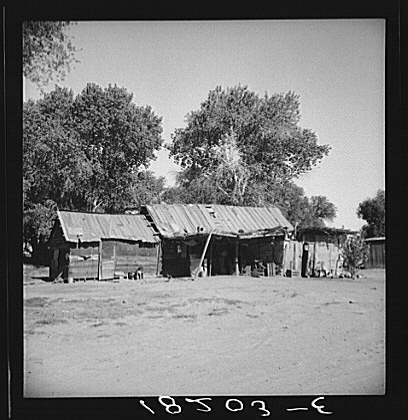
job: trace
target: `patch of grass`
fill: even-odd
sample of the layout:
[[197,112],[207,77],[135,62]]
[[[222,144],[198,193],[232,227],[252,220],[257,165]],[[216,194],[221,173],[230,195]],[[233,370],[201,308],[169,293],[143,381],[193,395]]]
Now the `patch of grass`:
[[58,318],[49,318],[47,319],[39,320],[34,323],[34,324],[39,326],[50,325],[56,325],[65,323],[69,322],[67,320]]
[[[185,302],[181,303],[177,303],[169,305],[166,307],[171,311],[172,311],[179,308],[185,307],[188,304]],[[161,302],[159,303],[166,304],[166,302],[165,302]]]
[[104,322],[96,322],[98,323],[91,324],[90,327],[98,327],[106,325]]
[[26,330],[25,333],[27,335],[45,335],[46,333],[42,331],[37,331],[33,329],[29,329],[31,330]]
[[228,309],[226,308],[215,308],[210,312],[209,311],[208,316],[217,316],[229,313]]
[[27,307],[44,307],[49,301],[49,299],[48,298],[40,297],[32,297],[34,298],[29,298],[24,300],[24,305]]
[[337,301],[332,301],[330,302],[325,302],[321,305],[323,306],[327,306],[333,304],[340,304],[343,302]]
[[197,317],[197,315],[191,314],[177,314],[172,317],[172,318],[179,319],[196,319]]
[[247,302],[240,300],[235,299],[221,298],[216,297],[212,298],[191,298],[187,300],[191,303],[196,303],[194,302],[201,303],[214,303],[230,305],[234,305],[243,304],[247,303]]
[[245,303],[244,301],[231,299],[222,299],[224,303],[226,303],[228,305],[235,305]]

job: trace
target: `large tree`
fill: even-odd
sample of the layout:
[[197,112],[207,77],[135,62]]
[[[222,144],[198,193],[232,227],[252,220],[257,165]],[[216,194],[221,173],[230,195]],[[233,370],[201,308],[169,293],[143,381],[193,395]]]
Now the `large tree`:
[[23,229],[25,244],[30,245],[34,259],[40,259],[44,252],[44,244],[50,231],[55,214],[56,205],[65,208],[81,208],[84,204],[80,186],[85,182],[91,171],[79,142],[77,134],[73,128],[70,113],[73,101],[73,92],[66,89],[57,88],[36,102],[29,99],[23,106]]
[[303,190],[292,182],[302,174],[312,169],[329,151],[329,145],[318,145],[315,132],[299,127],[300,113],[299,97],[291,91],[285,94],[265,95],[261,97],[244,86],[237,86],[232,88],[223,89],[218,87],[211,91],[198,110],[190,112],[186,118],[186,127],[176,129],[172,136],[173,142],[169,147],[170,154],[182,169],[175,187],[166,192],[163,198],[171,201],[194,202],[208,202],[228,204],[255,205],[279,205],[291,221],[303,224],[322,224],[324,219],[331,220],[335,215],[335,206],[324,197],[305,198]]
[[183,169],[189,171],[191,179],[211,169],[216,152],[216,147],[222,145],[231,128],[235,134],[237,146],[242,155],[243,163],[250,166],[251,178],[259,182],[281,182],[290,180],[309,170],[329,152],[329,145],[317,145],[317,136],[310,130],[299,127],[300,113],[299,97],[291,92],[260,97],[245,86],[238,86],[224,90],[220,86],[209,92],[208,98],[202,103],[200,109],[187,115],[185,128],[175,130],[170,148],[170,154]]
[[41,88],[45,86],[50,81],[54,79],[59,80],[63,79],[73,63],[78,61],[75,57],[76,49],[72,42],[71,37],[67,35],[66,30],[71,23],[67,21],[25,21],[22,28],[23,34],[23,75]]
[[80,187],[90,175],[92,170],[87,160],[77,133],[72,123],[73,92],[66,89],[57,88],[37,101],[30,100],[23,105],[23,170],[25,203],[41,203],[47,200],[52,200],[60,206],[68,208],[80,207],[84,205]]
[[369,237],[384,236],[385,234],[385,191],[380,189],[373,198],[369,198],[365,200],[360,203],[357,209],[357,214],[359,218],[361,218],[367,222],[362,228],[362,232],[364,237],[371,238]]
[[144,183],[152,189],[151,196],[155,195],[154,188],[159,189],[162,181],[153,179],[151,174],[144,175],[148,164],[154,157],[154,152],[161,147],[161,118],[156,115],[149,106],[136,106],[132,101],[132,95],[123,88],[111,85],[104,89],[94,84],[89,84],[76,98],[70,90],[57,88],[37,101],[30,100],[23,105],[23,163],[24,229],[25,241],[29,243],[35,255],[35,249],[47,239],[57,206],[64,209],[110,212],[122,211],[138,202],[136,189],[142,190],[140,172],[148,180]]
[[134,180],[132,183],[130,195],[132,196],[128,204],[129,207],[140,208],[141,205],[150,204],[156,204],[161,202],[163,194],[166,190],[165,183],[165,178],[161,176],[156,177],[152,171],[148,170],[144,171],[141,171],[134,175]]
[[87,159],[90,163],[92,168],[92,174],[85,186],[88,209],[94,211],[100,210],[109,211],[123,211],[131,197],[131,188],[135,175],[141,168],[145,168],[154,157],[154,152],[160,148],[162,143],[161,134],[161,118],[155,115],[150,106],[136,106],[132,101],[132,95],[123,88],[109,85],[105,90],[95,84],[88,84],[84,90],[75,99],[72,110],[73,122],[82,144]]

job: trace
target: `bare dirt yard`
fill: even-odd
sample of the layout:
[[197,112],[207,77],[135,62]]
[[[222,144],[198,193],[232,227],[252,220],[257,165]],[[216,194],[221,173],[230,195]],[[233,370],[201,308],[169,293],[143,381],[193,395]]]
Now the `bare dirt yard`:
[[385,270],[364,270],[360,279],[327,279],[226,277],[201,278],[197,280],[149,278],[143,283],[130,280],[65,284],[46,283],[38,277],[26,277],[24,285],[24,337],[25,371],[24,388],[26,397],[201,395],[290,395],[383,394],[385,390]]

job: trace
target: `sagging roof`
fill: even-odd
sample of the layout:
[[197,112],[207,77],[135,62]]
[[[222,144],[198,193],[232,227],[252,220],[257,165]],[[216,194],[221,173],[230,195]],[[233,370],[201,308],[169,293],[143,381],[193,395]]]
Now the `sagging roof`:
[[106,214],[86,213],[70,211],[58,211],[57,214],[65,238],[67,242],[77,242],[79,237],[81,242],[97,242],[102,239],[116,239],[132,241],[140,241],[150,243],[157,243],[159,240],[154,231],[144,216],[140,215],[124,214]]
[[285,228],[290,231],[294,229],[288,220],[284,217],[279,209],[275,207],[245,207],[221,205],[189,204],[157,204],[144,206],[142,210],[147,211],[161,236],[165,238],[171,238],[193,236],[203,234],[209,234],[212,230],[215,235],[227,236],[254,237],[282,233]]

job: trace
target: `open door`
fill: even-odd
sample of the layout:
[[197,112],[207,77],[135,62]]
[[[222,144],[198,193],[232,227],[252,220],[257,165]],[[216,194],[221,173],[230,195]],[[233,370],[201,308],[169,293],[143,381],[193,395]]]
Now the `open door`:
[[306,241],[303,245],[301,269],[301,276],[303,277],[307,277],[307,270],[309,254],[309,245]]

